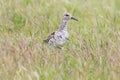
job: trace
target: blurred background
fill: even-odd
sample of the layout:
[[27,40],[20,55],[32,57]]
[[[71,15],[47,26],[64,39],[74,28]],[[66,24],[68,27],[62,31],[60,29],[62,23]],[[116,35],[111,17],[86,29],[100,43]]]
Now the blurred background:
[[[3,80],[120,80],[120,0],[0,0],[0,79]],[[70,34],[70,39],[69,44],[66,44],[62,50],[57,50],[54,52],[50,49],[48,45],[44,44],[43,41],[50,33],[58,29],[60,22],[65,11],[70,13],[80,21],[77,22],[73,21],[69,21],[69,25],[68,30]],[[58,64],[54,64],[54,59],[53,52],[56,57]]]

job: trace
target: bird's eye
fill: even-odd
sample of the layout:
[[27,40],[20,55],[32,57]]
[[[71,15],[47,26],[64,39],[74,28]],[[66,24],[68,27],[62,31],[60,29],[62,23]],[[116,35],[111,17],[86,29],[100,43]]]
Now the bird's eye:
[[69,16],[67,13],[65,16]]

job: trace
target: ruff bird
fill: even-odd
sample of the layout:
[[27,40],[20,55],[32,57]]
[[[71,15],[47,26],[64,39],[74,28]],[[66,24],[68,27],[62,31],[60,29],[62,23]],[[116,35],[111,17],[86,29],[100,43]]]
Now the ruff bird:
[[47,38],[47,39],[44,40],[45,44],[46,43],[53,49],[59,48],[69,41],[69,36],[67,28],[68,30],[67,22],[69,21],[67,20],[74,19],[72,20],[79,21],[70,14],[69,13],[65,13],[62,19],[62,21],[60,25],[60,26],[57,31],[51,33]]

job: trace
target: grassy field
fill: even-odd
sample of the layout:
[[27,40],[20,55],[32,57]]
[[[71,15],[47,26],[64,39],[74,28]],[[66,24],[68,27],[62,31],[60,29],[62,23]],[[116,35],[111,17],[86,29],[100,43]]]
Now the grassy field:
[[[120,0],[0,0],[0,80],[120,80]],[[69,24],[70,42],[64,46],[62,50],[57,49],[54,53],[47,45],[42,42],[49,34],[57,29],[62,18],[63,14],[65,11],[69,12],[80,21],[76,22],[71,20]],[[56,55],[57,64],[54,63],[54,58]]]

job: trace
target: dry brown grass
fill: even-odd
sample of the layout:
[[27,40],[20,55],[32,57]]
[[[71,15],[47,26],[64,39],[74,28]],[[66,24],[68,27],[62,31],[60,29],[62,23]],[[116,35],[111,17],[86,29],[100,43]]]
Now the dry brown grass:
[[[120,78],[120,5],[120,0],[89,0],[91,1],[85,0],[59,0],[61,1],[54,0],[52,1],[44,0],[0,0],[0,79],[3,80],[119,80]],[[70,40],[69,44],[65,45],[62,50],[57,50],[54,53],[47,45],[43,43],[43,39],[51,32],[57,29],[64,10],[67,10],[75,16],[79,18],[79,22],[77,23],[70,21],[69,24]],[[54,56],[56,56],[57,64],[55,64],[54,60]]]

